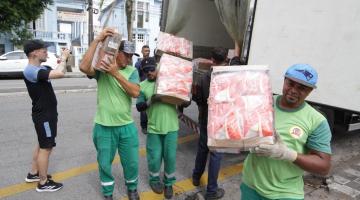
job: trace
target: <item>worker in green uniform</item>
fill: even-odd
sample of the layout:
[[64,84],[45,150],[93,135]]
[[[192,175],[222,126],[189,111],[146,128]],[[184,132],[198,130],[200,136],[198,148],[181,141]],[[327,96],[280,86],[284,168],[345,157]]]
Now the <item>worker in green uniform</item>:
[[138,146],[139,146],[137,129],[132,118],[131,111],[132,98],[138,97],[140,92],[139,77],[137,70],[130,65],[132,57],[135,51],[135,45],[128,41],[121,41],[119,52],[113,60],[101,61],[101,71],[93,69],[91,65],[98,43],[104,41],[105,38],[114,34],[114,29],[106,28],[101,33],[91,44],[84,56],[80,65],[80,70],[90,77],[94,77],[97,81],[97,107],[93,132],[93,140],[97,153],[97,159],[99,167],[99,172],[102,189],[102,193],[105,199],[113,199],[112,195],[114,188],[114,178],[111,172],[111,167],[117,150],[118,151],[123,169],[125,181],[128,191],[128,196],[130,200],[138,200],[139,196],[137,191],[138,175]]
[[[154,94],[155,88],[155,82],[157,75],[156,66],[156,62],[154,58],[147,58],[142,61],[142,68],[148,78],[140,83],[140,96],[138,97],[136,106],[138,111],[146,111],[148,117],[147,136],[146,146],[149,176],[149,181],[151,189],[156,193],[160,194],[164,192],[165,199],[171,199],[173,195],[173,190],[172,186],[176,180],[175,176],[176,164],[176,154],[179,125],[178,117],[176,107],[176,105],[165,103],[155,98]],[[160,181],[160,171],[162,160],[164,160],[164,172],[163,185]]]
[[272,199],[283,200],[304,200],[304,188],[303,175],[305,171],[322,175],[328,174],[331,166],[331,133],[328,122],[323,115],[308,104],[305,99],[316,87],[318,75],[315,69],[311,66],[307,64],[295,64],[288,68],[284,76],[284,81],[282,95],[274,96],[274,101],[276,141],[275,144],[262,144],[252,149],[244,162],[243,179],[241,186],[241,200],[268,200]]

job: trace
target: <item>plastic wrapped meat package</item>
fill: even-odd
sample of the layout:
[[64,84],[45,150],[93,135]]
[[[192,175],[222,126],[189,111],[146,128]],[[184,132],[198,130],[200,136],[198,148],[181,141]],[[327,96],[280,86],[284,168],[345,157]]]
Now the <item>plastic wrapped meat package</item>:
[[158,74],[156,82],[155,94],[163,101],[169,103],[179,105],[186,101],[190,101],[190,97],[192,81],[193,74],[192,67],[192,62],[173,56],[167,54],[163,54],[160,61],[159,65]]
[[263,143],[270,144],[274,144],[274,121],[273,100],[268,67],[264,66],[223,66],[219,67],[214,67],[211,77],[210,90],[208,101],[208,147],[217,151],[224,152],[234,153],[251,148]]
[[161,32],[160,32],[158,37],[157,40],[157,50],[156,54],[161,55],[164,53],[166,53],[180,57],[187,59],[192,59],[193,57],[193,45],[191,41],[187,40],[184,38],[178,37],[167,33]]
[[121,34],[117,33],[116,33],[112,36],[108,36],[105,40],[104,42],[99,42],[97,45],[94,55],[91,65],[95,70],[103,71],[101,68],[101,61],[109,62],[115,58],[118,52],[118,49],[120,45],[121,39]]

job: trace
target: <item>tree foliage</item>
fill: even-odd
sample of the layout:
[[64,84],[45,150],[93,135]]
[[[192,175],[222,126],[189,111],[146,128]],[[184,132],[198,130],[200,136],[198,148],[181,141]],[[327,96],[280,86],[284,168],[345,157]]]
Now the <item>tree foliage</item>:
[[27,24],[30,22],[35,20],[40,17],[40,16],[48,6],[53,4],[53,0],[0,0],[0,33],[4,34],[9,35],[12,41],[16,45],[22,43],[24,40],[32,38],[32,34],[27,30]]

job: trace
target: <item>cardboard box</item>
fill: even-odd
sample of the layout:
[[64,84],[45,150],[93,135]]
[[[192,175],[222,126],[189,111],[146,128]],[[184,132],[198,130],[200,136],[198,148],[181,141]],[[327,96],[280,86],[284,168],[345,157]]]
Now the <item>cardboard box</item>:
[[192,62],[167,54],[163,54],[160,61],[158,69],[158,73],[156,81],[155,94],[158,97],[164,102],[172,104],[179,105],[185,102],[190,101],[190,97],[193,74],[192,67]]
[[183,58],[184,59],[191,60],[193,57],[193,44],[191,41],[187,40],[184,38],[178,37],[167,33],[161,32],[160,32],[158,37],[157,39],[157,43],[156,54],[160,56],[162,56],[164,52],[165,53],[179,57]]
[[116,32],[113,36],[109,36],[103,41],[105,42],[99,42],[96,48],[92,62],[91,66],[96,70],[100,71],[104,71],[101,68],[101,61],[109,62],[114,59],[116,58],[121,41],[121,34],[117,33]]
[[263,143],[272,144],[274,141],[274,121],[273,100],[269,72],[267,66],[221,66],[217,67],[213,67],[213,71],[211,76],[210,91],[208,102],[208,145],[210,149],[218,149],[224,152],[234,152],[234,150],[245,150]]

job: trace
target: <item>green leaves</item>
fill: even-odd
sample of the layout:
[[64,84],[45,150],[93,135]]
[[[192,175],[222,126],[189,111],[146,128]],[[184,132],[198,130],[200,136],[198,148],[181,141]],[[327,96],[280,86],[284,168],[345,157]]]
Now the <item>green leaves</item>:
[[11,40],[16,44],[20,41],[28,39],[32,37],[32,35],[27,29],[27,24],[35,20],[40,17],[46,7],[53,4],[53,0],[0,0],[0,33],[7,34],[11,36]]

